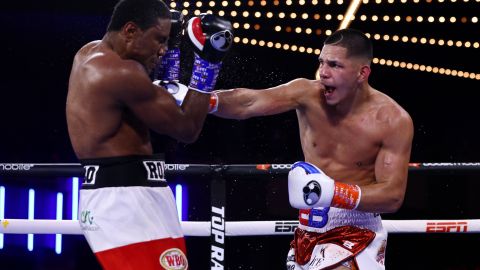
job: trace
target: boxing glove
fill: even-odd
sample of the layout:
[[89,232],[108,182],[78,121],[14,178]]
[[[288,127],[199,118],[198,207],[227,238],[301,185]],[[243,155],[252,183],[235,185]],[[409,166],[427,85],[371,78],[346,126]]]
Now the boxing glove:
[[210,14],[201,14],[197,17],[193,17],[188,21],[187,28],[188,39],[199,57],[211,63],[217,63],[221,61],[230,48],[233,42],[233,37],[232,26],[230,22],[220,17]]
[[184,30],[184,17],[182,13],[178,11],[174,10],[170,10],[171,14],[171,28],[168,41],[168,48],[165,54],[156,66],[153,79],[155,80],[168,81],[179,81],[180,73],[180,45]]
[[230,48],[233,42],[233,37],[232,26],[230,22],[224,19],[211,14],[201,14],[200,16],[191,18],[187,24],[187,33],[188,39],[194,48],[195,56],[191,80],[188,88],[205,93],[211,92],[215,86],[217,77],[221,68],[221,61]]
[[[153,82],[155,85],[163,87],[166,90],[173,96],[178,106],[182,105],[188,90],[187,86],[177,82],[173,81],[165,81],[157,80]],[[217,110],[218,104],[217,99],[218,101],[218,97],[216,93],[211,93],[209,107],[208,113],[213,113]]]
[[157,80],[152,83],[158,86],[161,86],[171,94],[175,99],[178,106],[181,106],[188,91],[188,87],[180,83],[173,81],[165,81]]
[[312,164],[307,162],[300,161],[293,164],[288,176],[288,185],[289,201],[292,207],[299,209],[308,209],[320,207],[333,207],[349,209],[355,209],[359,205],[361,194],[361,190],[359,186],[355,185],[347,184],[335,181],[325,174],[319,168]]

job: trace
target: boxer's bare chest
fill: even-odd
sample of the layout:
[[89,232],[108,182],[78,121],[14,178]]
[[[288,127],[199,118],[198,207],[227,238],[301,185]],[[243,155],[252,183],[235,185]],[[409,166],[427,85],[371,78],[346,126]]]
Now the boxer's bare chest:
[[319,114],[315,115],[299,115],[299,124],[301,141],[306,160],[315,161],[315,163],[326,168],[330,167],[333,171],[343,169],[355,171],[367,170],[372,169],[381,146],[383,130],[382,124],[378,122],[374,114],[370,112],[353,115],[342,118],[329,118],[324,115]]

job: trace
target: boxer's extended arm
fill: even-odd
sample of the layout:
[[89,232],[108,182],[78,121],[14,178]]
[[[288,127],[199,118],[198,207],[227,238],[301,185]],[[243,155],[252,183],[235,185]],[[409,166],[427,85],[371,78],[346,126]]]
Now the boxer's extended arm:
[[362,201],[357,210],[381,213],[392,213],[397,211],[402,205],[406,189],[408,173],[408,168],[413,137],[413,123],[409,115],[405,111],[401,115],[397,115],[392,122],[388,132],[385,136],[380,150],[375,163],[375,174],[376,182],[370,185],[362,186]]
[[274,87],[262,90],[258,90],[243,88],[237,88],[229,90],[214,91],[218,96],[218,107],[214,115],[225,118],[236,119],[246,119],[251,117],[272,115],[299,108],[305,100],[309,98],[312,87],[312,81],[305,79],[297,79],[290,82]]

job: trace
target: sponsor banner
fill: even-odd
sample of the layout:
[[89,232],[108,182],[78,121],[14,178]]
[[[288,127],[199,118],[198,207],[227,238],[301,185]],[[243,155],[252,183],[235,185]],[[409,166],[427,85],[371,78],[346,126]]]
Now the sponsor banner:
[[429,233],[441,233],[460,232],[469,232],[468,229],[468,223],[465,221],[457,221],[447,222],[441,221],[443,222],[427,222],[426,228],[426,232]]
[[27,171],[31,169],[35,166],[35,164],[19,163],[0,163],[0,170],[3,171]]

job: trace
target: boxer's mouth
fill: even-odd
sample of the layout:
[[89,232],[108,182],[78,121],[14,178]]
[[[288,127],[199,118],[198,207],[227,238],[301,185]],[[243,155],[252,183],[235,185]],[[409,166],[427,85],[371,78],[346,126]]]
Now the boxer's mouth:
[[331,95],[335,90],[337,88],[330,86],[326,86],[325,84],[325,89],[324,93],[327,95]]

